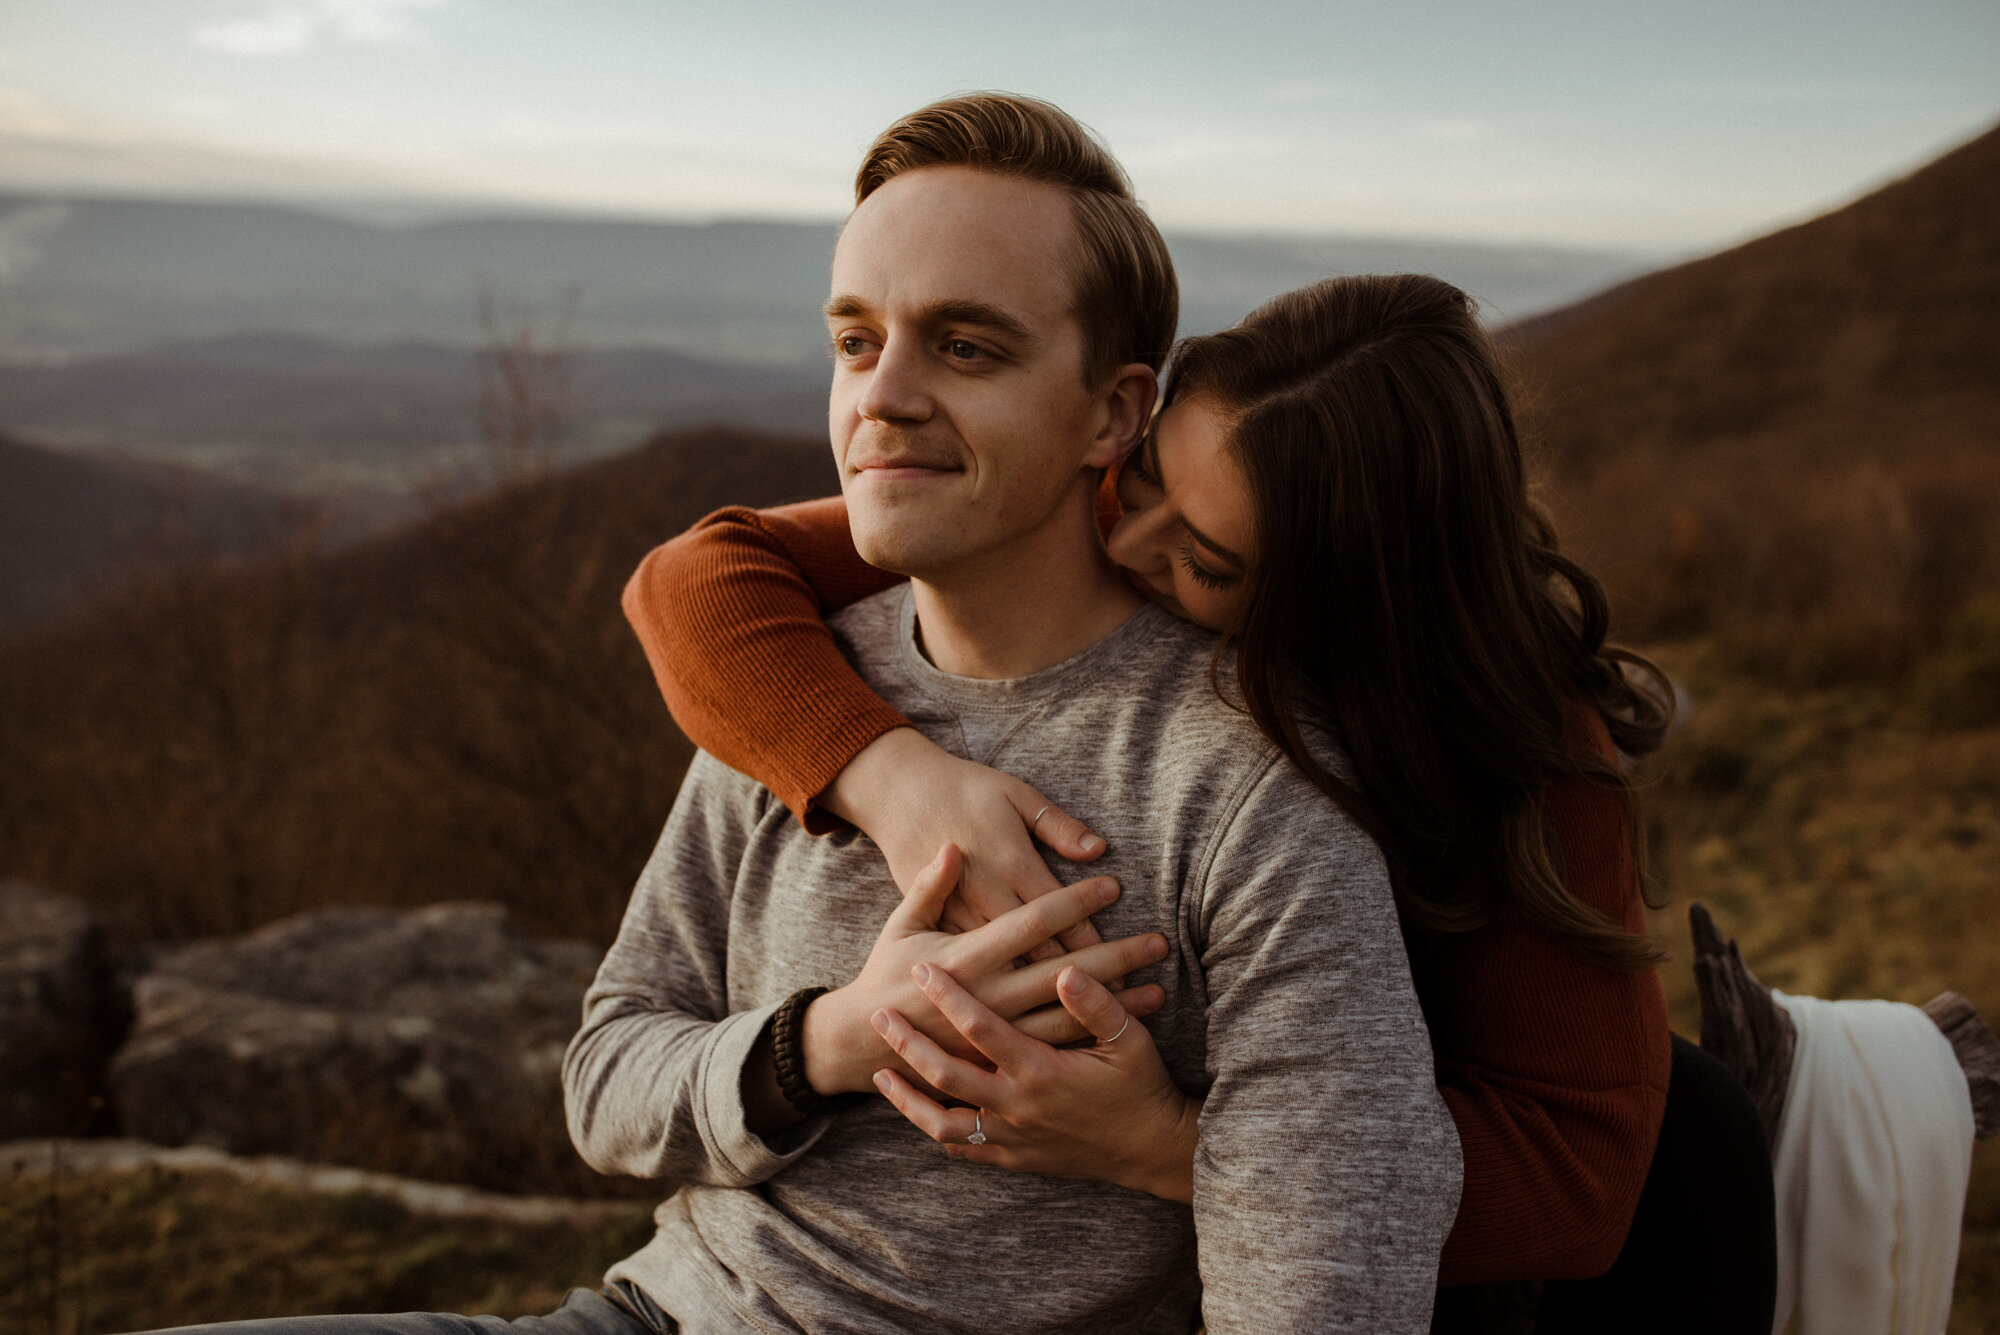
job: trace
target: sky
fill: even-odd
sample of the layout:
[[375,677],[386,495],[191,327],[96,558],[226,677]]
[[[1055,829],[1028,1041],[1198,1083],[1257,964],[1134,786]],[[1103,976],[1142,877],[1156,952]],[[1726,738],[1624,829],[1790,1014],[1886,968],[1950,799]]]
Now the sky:
[[1168,230],[1396,235],[1685,253],[1717,248],[1842,203],[2000,122],[2000,4],[1992,0],[1802,3],[1785,0],[1600,0],[1094,4],[1084,0],[976,5],[650,0],[5,0],[0,6],[0,188],[263,198],[435,201],[682,217],[842,217],[861,150],[894,117],[948,93],[992,87],[1049,97],[1098,130],[1127,166],[1142,198]]

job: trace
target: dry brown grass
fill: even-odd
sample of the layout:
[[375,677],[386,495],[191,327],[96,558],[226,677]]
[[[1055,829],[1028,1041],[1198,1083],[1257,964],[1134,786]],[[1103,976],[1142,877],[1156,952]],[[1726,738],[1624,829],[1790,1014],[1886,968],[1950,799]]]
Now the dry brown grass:
[[610,1264],[637,1249],[652,1233],[648,1207],[636,1205],[619,1221],[598,1227],[532,1226],[419,1218],[385,1198],[359,1193],[331,1196],[245,1186],[225,1174],[153,1170],[0,1180],[0,1328],[23,1335],[85,1335],[257,1317],[418,1310],[513,1316],[554,1310],[569,1287],[595,1287]]
[[1897,462],[1868,459],[1828,463],[1776,441],[1759,451],[1707,453],[1670,460],[1656,452],[1634,451],[1595,469],[1588,477],[1545,487],[1570,551],[1604,578],[1626,634],[1652,639],[1700,634],[1715,637],[1734,657],[1736,666],[1769,679],[1808,688],[1843,681],[1898,682],[1939,646],[1970,602],[2000,587],[2000,442],[1986,448],[1930,452]]
[[[1661,757],[1659,779],[1646,795],[1658,871],[1674,903],[1655,917],[1655,928],[1677,957],[1663,971],[1676,1028],[1689,1036],[1700,1032],[1684,912],[1689,900],[1705,901],[1764,981],[1788,991],[1833,998],[1878,997],[1920,1004],[1946,988],[1963,992],[1988,1018],[2000,1018],[2000,721],[1969,728],[1943,727],[1914,694],[1862,684],[1807,691],[1777,687],[1734,670],[1729,654],[1708,642],[1656,650],[1659,660],[1692,690],[1697,709]],[[1953,1333],[2000,1329],[2000,1139],[1979,1146],[1966,1210]]]
[[506,487],[387,540],[328,554],[303,540],[262,559],[205,559],[154,571],[0,648],[0,871],[83,895],[125,939],[160,940],[233,932],[316,905],[491,898],[510,903],[531,933],[610,937],[691,752],[672,726],[617,602],[621,585],[646,549],[726,501],[767,503],[828,490],[831,469],[822,443],[715,429],[677,433],[630,457]]

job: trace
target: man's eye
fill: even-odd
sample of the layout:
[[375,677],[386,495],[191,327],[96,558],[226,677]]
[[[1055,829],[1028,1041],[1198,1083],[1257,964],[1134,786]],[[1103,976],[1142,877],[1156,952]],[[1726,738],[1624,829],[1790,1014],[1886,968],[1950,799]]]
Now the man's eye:
[[865,354],[869,346],[868,342],[863,338],[849,336],[835,339],[836,350],[843,356],[850,357],[857,357]]
[[955,360],[966,361],[979,359],[985,355],[984,350],[977,345],[966,340],[950,340],[945,345],[946,354]]

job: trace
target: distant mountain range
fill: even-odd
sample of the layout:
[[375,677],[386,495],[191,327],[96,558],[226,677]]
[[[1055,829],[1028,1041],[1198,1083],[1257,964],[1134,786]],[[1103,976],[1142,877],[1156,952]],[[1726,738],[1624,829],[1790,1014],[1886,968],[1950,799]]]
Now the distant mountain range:
[[[557,216],[491,216],[388,224],[275,205],[0,195],[0,430],[50,448],[203,468],[255,487],[339,502],[347,520],[400,517],[396,496],[465,465],[476,444],[477,346],[531,330],[538,349],[563,353],[571,457],[598,456],[631,447],[658,429],[710,422],[781,431],[822,431],[827,368],[818,311],[837,228],[831,224],[618,222]],[[1172,240],[1184,284],[1184,330],[1220,327],[1267,297],[1333,272],[1414,268],[1446,274],[1481,297],[1497,317],[1546,308],[1596,289],[1641,265],[1635,254],[1380,239],[1184,236]]]
[[[44,364],[0,363],[0,423],[54,446],[176,461],[296,494],[327,496],[353,488],[398,490],[463,466],[474,444],[480,376],[477,356],[465,347],[426,343],[347,345],[299,335],[269,334],[193,341]],[[657,348],[579,349],[563,356],[570,448],[581,456],[627,449],[662,428],[714,420],[782,432],[824,430],[826,381],[824,369],[701,361]]]
[[[573,299],[578,346],[660,348],[705,361],[821,367],[824,335],[818,317],[836,225],[740,221],[697,224],[592,220],[557,216],[498,216],[394,226],[343,219],[295,207],[126,199],[48,198],[0,193],[0,357],[18,362],[129,351],[154,344],[278,333],[359,345],[420,342],[462,346],[477,342],[479,295],[552,323]],[[1645,267],[1649,257],[1633,253],[1461,244],[1394,238],[1233,237],[1189,235],[1170,238],[1184,288],[1183,332],[1220,328],[1266,297],[1333,273],[1406,268],[1436,273],[1467,288],[1503,320],[1562,305]]]

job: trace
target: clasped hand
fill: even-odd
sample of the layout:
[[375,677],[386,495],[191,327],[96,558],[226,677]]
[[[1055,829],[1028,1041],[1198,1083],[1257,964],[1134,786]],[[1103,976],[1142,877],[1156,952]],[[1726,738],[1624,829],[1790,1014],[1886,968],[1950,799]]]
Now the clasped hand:
[[892,1070],[877,1071],[876,1086],[912,1123],[943,1145],[949,1155],[1012,1170],[1108,1181],[1184,1203],[1192,1200],[1192,1166],[1201,1106],[1175,1087],[1148,1033],[1111,992],[1078,968],[1062,967],[1056,985],[1063,1008],[1097,1041],[1088,1046],[1065,1050],[1036,1039],[983,1004],[941,967],[921,963],[912,971],[928,1003],[945,1016],[982,1061],[955,1057],[895,1010],[883,1009],[874,1018],[877,1030],[931,1091],[971,1106],[947,1107]]
[[[1052,1045],[1077,1040],[1089,1033],[1074,1014],[1056,1002],[1056,978],[1069,969],[1097,980],[1115,979],[1164,957],[1165,939],[1154,933],[1092,945],[1058,958],[1015,967],[1015,962],[1116,900],[1120,888],[1110,878],[1094,878],[1045,894],[971,931],[949,933],[940,926],[945,904],[958,885],[964,859],[956,845],[946,844],[887,921],[856,980],[815,1000],[804,1015],[803,1040],[807,1081],[825,1095],[874,1089],[877,1070],[904,1066],[874,1025],[876,1013],[890,1010],[941,1048],[969,1058],[976,1050],[937,1009],[912,974],[920,966],[936,966],[956,978],[983,1007],[1029,1037]],[[1122,990],[1113,1005],[1124,1013],[1144,1016],[1163,1003],[1161,989],[1150,986]]]

